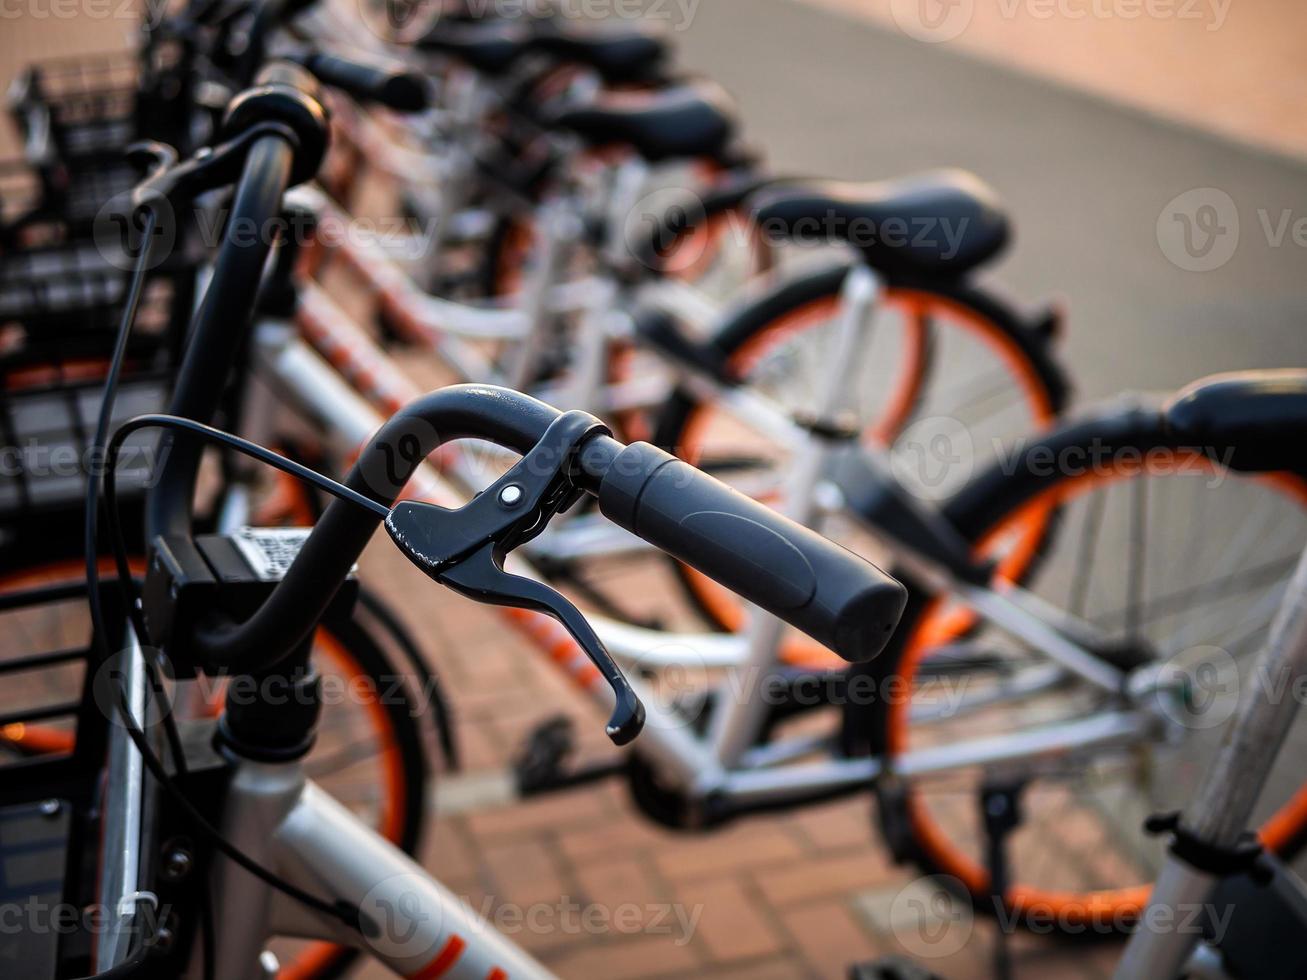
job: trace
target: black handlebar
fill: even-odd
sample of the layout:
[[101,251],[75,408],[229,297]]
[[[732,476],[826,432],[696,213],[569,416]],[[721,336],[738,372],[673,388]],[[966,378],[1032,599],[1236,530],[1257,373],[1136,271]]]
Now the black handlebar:
[[801,630],[853,663],[869,660],[880,653],[897,625],[908,596],[902,584],[861,558],[650,444],[638,443],[626,447],[615,460],[600,484],[598,497],[602,513],[611,520]]
[[[254,307],[255,296],[272,243],[266,238],[268,216],[277,214],[290,177],[294,150],[283,137],[271,135],[260,138],[251,148],[234,200],[227,239],[217,256],[211,281],[195,317],[192,333],[180,367],[169,408],[171,414],[207,423],[214,416],[228,380],[228,368],[235,358]],[[147,499],[149,536],[190,533],[191,507],[202,444],[193,438],[170,432],[164,434],[159,445],[163,466],[159,481]]]
[[[879,651],[902,610],[905,590],[889,576],[829,541],[647,445],[624,446],[606,435],[595,435],[582,446],[574,479],[581,489],[598,496],[607,515],[851,659],[867,659]],[[444,443],[463,438],[482,439],[527,454],[561,413],[528,395],[488,385],[459,385],[440,389],[413,402],[384,425],[358,459],[346,482],[351,489],[391,507],[421,462]],[[330,504],[280,584],[254,616],[242,624],[217,626],[198,637],[196,646],[205,665],[239,670],[270,666],[285,651],[293,651],[317,624],[382,519],[346,501]]]
[[296,60],[305,67],[324,84],[342,91],[358,100],[382,105],[398,112],[407,113],[421,112],[428,108],[429,94],[424,77],[416,72],[353,60],[337,55],[314,51],[297,56]]
[[[263,68],[254,87],[235,96],[227,110],[223,129],[231,136],[272,122],[279,128],[255,139],[246,152],[225,233],[208,288],[196,314],[168,409],[174,415],[207,423],[214,417],[256,304],[258,290],[273,243],[285,189],[314,175],[328,145],[328,117],[317,97],[316,81],[299,66],[279,61]],[[163,466],[158,483],[147,500],[147,524],[150,541],[157,535],[190,533],[191,507],[202,444],[194,438],[168,431],[161,442]]]

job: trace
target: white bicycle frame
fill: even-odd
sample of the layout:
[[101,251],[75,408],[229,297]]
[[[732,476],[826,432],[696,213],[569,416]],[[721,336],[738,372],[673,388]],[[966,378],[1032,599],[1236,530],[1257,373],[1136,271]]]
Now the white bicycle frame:
[[[362,931],[346,927],[339,919],[321,914],[274,890],[233,862],[216,856],[208,884],[217,934],[211,937],[215,980],[275,980],[280,965],[267,946],[277,937],[327,941],[353,946],[405,977],[446,977],[452,980],[547,980],[553,974],[487,925],[473,910],[395,846],[377,834],[305,776],[300,761],[265,763],[243,759],[233,762],[219,831],[248,857],[309,894],[360,909],[365,923]],[[127,959],[141,901],[159,904],[139,879],[143,856],[142,828],[148,791],[140,755],[121,727],[111,730],[99,895],[110,915],[104,930],[96,935],[95,962],[99,973]],[[132,634],[123,661],[130,707],[138,724],[144,723],[146,709],[144,667],[140,646]],[[198,936],[184,977],[200,980],[204,975]]]
[[[1196,839],[1216,849],[1232,849],[1250,823],[1254,809],[1301,705],[1296,698],[1273,696],[1259,685],[1256,694],[1241,701],[1234,721],[1191,804],[1181,815],[1182,826]],[[1202,967],[1210,964],[1206,947],[1195,948],[1200,937],[1192,930],[1137,928],[1114,974],[1115,980],[1166,980],[1191,975],[1212,975]],[[1305,550],[1277,613],[1267,644],[1249,676],[1287,678],[1291,688],[1307,675],[1307,554]],[[1219,881],[1215,875],[1198,869],[1169,851],[1140,922],[1158,921],[1153,915],[1172,913],[1171,922],[1182,921],[1182,910],[1206,907]]]
[[[704,675],[726,671],[720,688],[728,692],[706,737],[695,736],[683,717],[645,685],[633,679],[651,719],[636,749],[651,759],[666,780],[695,796],[715,795],[743,804],[793,800],[815,792],[866,785],[881,773],[882,760],[833,758],[800,763],[820,747],[805,739],[754,748],[766,705],[759,686],[778,669],[779,624],[755,609],[743,634],[670,634],[591,615],[595,628],[614,656],[630,668]],[[1062,621],[1051,622],[1043,605],[1017,587],[985,588],[959,582],[945,569],[923,565],[924,560],[905,549],[893,549],[928,572],[929,581],[1050,657],[1050,669],[994,691],[976,692],[957,705],[959,711],[1032,695],[1074,676],[1122,698],[1119,706],[1085,718],[1027,732],[981,739],[941,749],[915,749],[895,758],[895,772],[917,778],[954,769],[1134,742],[1167,723],[1154,708],[1136,707],[1125,701],[1126,675],[1087,651]],[[320,425],[336,449],[347,454],[355,450],[387,416],[420,393],[397,366],[318,288],[308,283],[301,292],[298,330],[285,323],[261,327],[255,361],[274,389]],[[830,497],[824,471],[832,450],[759,396],[735,388],[714,390],[725,410],[742,412],[753,426],[762,418],[793,445],[796,452],[789,499],[808,501],[806,512],[789,515],[810,521],[817,515],[816,502]],[[598,684],[583,656],[557,624],[537,616],[510,610],[505,612],[608,708],[606,685]],[[456,492],[432,469],[423,468],[413,488],[420,498],[457,507],[470,491],[485,485],[486,474],[454,452],[439,455],[444,469],[466,490]],[[878,290],[872,273],[860,269],[846,282],[840,351],[854,350],[864,339]],[[547,549],[564,542],[575,551],[588,546],[585,535],[610,550],[615,538],[577,520],[575,532],[564,524],[555,537],[541,536]],[[856,357],[832,357],[827,392],[849,391],[844,373]],[[519,571],[530,574],[530,551],[513,557]],[[625,532],[616,531],[631,550],[643,545]],[[1075,636],[1094,635],[1088,624],[1078,624]],[[823,408],[834,413],[841,407],[835,399]],[[459,479],[471,472],[475,479],[469,484]]]

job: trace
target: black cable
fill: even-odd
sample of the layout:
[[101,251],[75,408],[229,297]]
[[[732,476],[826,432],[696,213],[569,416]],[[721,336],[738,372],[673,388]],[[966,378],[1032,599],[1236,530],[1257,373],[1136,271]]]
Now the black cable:
[[[90,456],[94,464],[104,447],[104,492],[119,587],[123,595],[125,609],[140,642],[148,643],[148,633],[136,594],[118,513],[115,474],[117,458],[124,440],[133,432],[146,427],[178,428],[229,446],[370,509],[388,513],[384,507],[319,474],[245,440],[189,420],[168,416],[147,416],[135,419],[118,429],[105,446],[132,326],[142,297],[156,215],[148,208],[143,215],[140,251],[123,310],[106,379]],[[125,730],[152,776],[217,849],[255,877],[292,898],[355,929],[359,928],[359,911],[345,903],[329,903],[276,876],[243,853],[221,835],[179,789],[133,717],[125,690],[120,686],[118,708]],[[100,595],[98,557],[99,479],[93,465],[87,481],[84,534],[88,604],[92,622],[93,642],[102,664],[109,660],[108,625]],[[164,703],[162,722],[177,774],[187,772],[180,734],[154,660],[143,652],[142,659],[151,692]],[[145,942],[127,961],[99,975],[103,980],[124,974],[126,968],[136,969],[150,952]],[[204,946],[203,967],[206,980],[212,977],[212,936],[200,937]],[[202,910],[202,929],[212,929],[211,910]]]
[[[88,473],[85,500],[83,549],[87,568],[88,596],[93,627],[101,638],[101,662],[107,661],[109,655],[107,635],[98,631],[106,623],[98,588],[98,474],[95,469],[95,463],[105,446],[132,326],[142,297],[157,217],[152,208],[143,210],[143,220],[138,247],[139,253],[130,283],[107,373],[95,432],[90,450],[91,466]],[[186,772],[179,734],[174,725],[164,729],[179,772]],[[147,659],[148,680],[157,695],[164,689],[154,664]]]
[[214,847],[245,870],[268,885],[308,907],[338,920],[354,930],[359,930],[359,910],[347,903],[329,903],[270,872],[224,838],[177,786],[149,744],[145,734],[136,723],[125,691],[119,687],[118,709],[123,716],[123,726],[141,756],[145,766],[163,787],[171,799],[182,809]]
[[[151,935],[141,943],[135,952],[113,967],[89,976],[75,979],[78,980],[125,980],[138,976],[138,971],[152,951],[155,936]],[[144,904],[150,902],[146,896],[138,896],[135,900],[135,904]]]
[[[147,428],[173,428],[228,447],[313,484],[324,491],[383,516],[390,514],[388,508],[336,481],[250,441],[196,421],[168,415],[155,414],[136,417],[120,426],[109,441],[105,457],[104,499],[113,552],[125,604],[139,615],[140,607],[129,565],[128,553],[118,515],[116,483],[116,463],[124,441],[135,432]],[[329,903],[301,889],[264,868],[225,839],[173,783],[130,713],[125,691],[119,689],[120,712],[124,714],[124,726],[152,774],[218,850],[260,880],[307,906],[339,920],[352,929],[359,929],[359,909],[345,903]]]
[[[85,499],[83,547],[86,565],[88,606],[92,622],[92,641],[101,664],[107,663],[110,656],[107,628],[99,587],[98,562],[98,533],[99,483],[95,465],[106,441],[131,331],[143,293],[157,215],[151,208],[144,209],[138,246],[139,253],[129,286],[106,376],[91,452]],[[178,773],[185,773],[186,765],[179,732],[170,711],[164,709],[165,735]],[[133,969],[149,955],[150,945],[144,940],[138,950],[123,963],[104,973],[104,977],[127,975],[122,970]],[[149,688],[157,697],[165,700],[162,682],[155,664],[149,657],[143,657]],[[211,980],[211,974],[206,974],[205,980]]]

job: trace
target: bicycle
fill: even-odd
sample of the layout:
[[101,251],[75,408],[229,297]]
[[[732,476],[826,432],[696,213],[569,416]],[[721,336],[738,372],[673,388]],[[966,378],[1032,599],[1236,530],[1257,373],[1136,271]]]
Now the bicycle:
[[[779,434],[806,456],[772,466],[811,481],[805,488],[784,487],[798,507],[819,505],[813,517],[837,517],[888,542],[902,576],[917,581],[921,597],[906,620],[918,629],[900,664],[909,684],[939,685],[952,672],[969,671],[996,688],[961,705],[965,712],[940,718],[939,706],[912,714],[907,697],[892,704],[850,705],[844,677],[825,675],[827,660],[807,660],[812,672],[778,670],[770,653],[745,653],[740,641],[696,639],[694,657],[652,654],[653,636],[604,622],[615,652],[650,670],[671,666],[694,672],[735,669],[740,694],[721,710],[698,690],[684,700],[685,725],[708,725],[708,732],[670,748],[645,747],[624,769],[636,800],[649,816],[672,827],[696,829],[773,806],[791,806],[874,787],[882,806],[882,829],[895,854],[953,874],[967,884],[979,907],[994,909],[981,831],[944,828],[915,782],[929,773],[972,770],[982,762],[1010,770],[1027,758],[1037,771],[1054,771],[1047,757],[1067,754],[1108,759],[1165,746],[1157,741],[1173,724],[1160,704],[1183,697],[1157,681],[1155,650],[1137,637],[1118,638],[1120,609],[1101,612],[1119,619],[1110,629],[1084,623],[1081,597],[1059,607],[1022,588],[1051,565],[1034,559],[1055,547],[1056,517],[1065,525],[1073,492],[1083,513],[1101,506],[1090,476],[1104,476],[1103,486],[1143,486],[1145,475],[1128,457],[1162,449],[1185,468],[1168,475],[1202,475],[1221,468],[1227,448],[1246,454],[1253,433],[1214,426],[1152,407],[1113,409],[1033,438],[1021,451],[986,470],[937,516],[919,504],[883,465],[860,448],[838,405],[817,400],[851,390],[846,377],[823,377],[804,417],[701,382],[725,406],[748,404],[747,420],[765,425],[764,441],[775,443]],[[364,338],[315,297],[300,305],[307,335],[333,362],[381,404],[403,390],[404,380]],[[1018,855],[1014,891],[1003,899],[1018,916],[1055,906],[1077,920],[1106,908],[1121,922],[1138,912],[1141,887],[1090,888],[1071,882],[1030,880],[1022,869],[1030,857]],[[1238,479],[1238,468],[1226,476],[1250,509],[1266,505],[1268,523],[1301,521],[1301,479],[1292,453],[1260,463],[1267,472],[1287,471],[1267,481]],[[296,354],[296,368],[275,367],[281,386],[296,390],[321,387],[331,394],[309,400],[331,431],[363,433],[368,427],[352,417],[363,411]],[[1079,706],[1058,705],[1059,723],[1027,732],[996,715],[998,707],[1078,690]],[[837,734],[772,739],[787,717],[835,702],[845,709]],[[1042,455],[1092,457],[1096,442],[1107,446],[1105,471],[1076,474],[1038,463]],[[776,205],[791,212],[763,216],[784,224],[833,201],[781,190]],[[566,771],[564,753],[552,748],[538,790],[596,775]],[[983,621],[986,630],[1014,634],[1027,649],[1015,660],[976,632]],[[947,594],[959,606],[942,616],[915,617],[927,595]],[[962,734],[939,736],[951,751],[930,751],[931,719],[962,724]],[[967,723],[987,710],[1000,735],[972,742]],[[843,351],[858,343],[864,326],[851,317],[838,325]],[[1291,852],[1302,816],[1288,813],[1276,844]],[[1121,867],[1111,885],[1147,880],[1149,859],[1140,871]],[[1044,806],[1034,806],[1028,830],[1057,824]],[[1262,400],[1255,388],[1230,397],[1229,410]],[[1279,559],[1252,571],[1271,581],[1287,569]],[[1001,548],[998,568],[969,554],[978,540],[982,556]],[[860,275],[862,295],[876,295],[875,276]],[[833,200],[847,210],[871,205],[848,196]],[[700,456],[702,464],[725,474],[728,465]],[[932,664],[923,657],[929,646],[944,647]],[[1130,808],[1140,809],[1139,789],[1125,796]],[[813,446],[813,428],[822,428],[828,438]],[[1141,534],[1147,546],[1157,529],[1150,524]],[[847,371],[853,358],[830,359]],[[805,695],[804,684],[816,684],[817,697]],[[755,637],[770,628],[754,622]],[[765,695],[761,678],[776,685]],[[1265,625],[1253,610],[1252,626]]]
[[[44,168],[11,167],[3,203],[15,206],[0,256],[0,314],[5,322],[6,350],[0,361],[0,425],[6,444],[4,480],[0,482],[0,590],[14,610],[8,622],[35,656],[89,628],[84,610],[57,599],[84,591],[85,570],[77,560],[84,547],[74,515],[81,509],[81,473],[96,465],[89,452],[90,428],[109,362],[108,339],[127,299],[130,253],[108,254],[109,238],[92,234],[92,219],[109,196],[131,189],[135,168],[117,159],[98,134],[128,131],[142,109],[132,97],[131,58],[88,69],[84,64],[45,63],[24,78],[22,113],[45,118],[44,138],[64,151],[42,155]],[[404,626],[374,595],[364,594],[354,617],[338,618],[320,631],[317,641],[324,672],[333,686],[389,692],[375,710],[341,710],[307,765],[326,786],[349,789],[346,800],[392,840],[413,853],[421,843],[429,806],[433,762],[440,756],[456,768],[459,757],[439,683]],[[149,270],[119,391],[117,422],[165,406],[194,298],[197,265],[184,248]],[[63,710],[13,710],[0,736],[6,757],[69,756],[77,747],[68,719],[79,712],[76,698],[67,698],[67,678],[55,678],[48,694]],[[246,521],[250,499],[237,473],[226,472],[222,491],[204,519],[208,528],[231,532]],[[154,444],[134,442],[123,495],[139,503],[145,491]],[[321,947],[304,951],[294,964],[308,976],[344,966],[341,955]],[[214,717],[222,706],[221,683],[200,690],[187,709]],[[121,87],[101,90],[105,78],[115,79]],[[134,513],[125,523],[140,528]],[[59,177],[52,195],[50,174]]]
[[[1238,420],[1261,410],[1289,419],[1295,409],[1292,398],[1277,398],[1273,380],[1196,391],[1193,404],[1111,406],[1038,436],[974,480],[937,515],[924,507],[852,440],[832,440],[791,470],[839,492],[815,494],[825,507],[888,542],[891,566],[918,589],[905,621],[905,635],[870,678],[875,692],[896,672],[929,695],[954,675],[979,687],[947,713],[939,700],[912,710],[910,698],[852,704],[858,677],[780,667],[773,657],[777,636],[763,620],[752,621],[749,648],[736,637],[676,637],[695,653],[669,656],[654,634],[596,619],[616,655],[653,672],[672,666],[704,681],[678,704],[685,727],[707,727],[703,735],[656,736],[667,748],[644,744],[625,768],[567,771],[565,749],[547,748],[543,777],[528,787],[536,791],[624,771],[638,804],[651,818],[675,828],[700,829],[752,812],[873,789],[882,804],[882,829],[895,854],[950,873],[969,885],[978,906],[994,910],[982,842],[975,831],[941,831],[927,792],[915,788],[932,773],[973,772],[983,764],[1016,771],[1023,763],[1053,773],[1048,759],[1110,758],[1165,748],[1165,734],[1176,726],[1166,712],[1185,697],[1161,679],[1156,648],[1139,637],[1120,638],[1122,609],[1136,611],[1123,625],[1165,635],[1166,622],[1154,623],[1131,601],[1097,613],[1116,621],[1095,627],[1085,621],[1084,585],[1055,603],[1027,589],[1056,567],[1057,529],[1107,506],[1098,490],[1136,494],[1154,475],[1164,489],[1222,475],[1212,487],[1200,482],[1193,494],[1228,508],[1255,534],[1252,513],[1291,545],[1302,524],[1303,482],[1294,453],[1249,449],[1256,432]],[[369,430],[373,415],[284,331],[260,361],[282,389],[296,391],[344,450]],[[407,380],[365,335],[309,289],[298,310],[306,337],[379,404],[402,399]],[[1139,886],[1077,892],[1072,883],[1032,882],[1022,870],[1029,857],[1019,857],[1010,911],[1042,913],[1055,894],[1073,920],[1101,906],[1123,923],[1139,911]],[[1058,709],[1059,723],[1014,728],[998,709],[1080,690]],[[1267,558],[1264,568],[1223,567],[1202,592],[1230,585],[1222,601],[1238,604],[1243,572],[1265,585],[1287,571],[1284,560]],[[834,703],[844,713],[834,735],[779,736],[786,719]],[[710,700],[714,670],[733,672],[720,688],[742,692],[724,704]],[[1291,854],[1302,818],[1289,814],[1276,845]],[[1090,461],[1101,452],[1099,467],[1065,472],[1056,463],[1064,456]],[[1057,819],[1035,805],[1028,825],[1044,835]],[[1139,531],[1141,555],[1163,537],[1151,523]],[[928,596],[944,595],[956,606],[925,615]],[[1017,650],[983,635],[982,628],[1020,638]],[[977,718],[998,731],[992,738],[975,738]],[[1162,470],[1151,475],[1149,452],[1162,453]],[[1190,554],[1186,572],[1209,567]],[[1247,627],[1266,625],[1253,608]],[[1132,788],[1125,798],[1136,811],[1141,803]],[[1250,555],[1231,554],[1234,567]]]
[[[1047,587],[1036,578],[1056,568],[1047,553],[1068,543],[1051,533],[1075,506],[1094,514],[1095,489],[1143,486],[1145,471],[1124,468],[1112,453],[1167,450],[1202,477],[1258,442],[1255,428],[1234,429],[1220,417],[1264,402],[1256,387],[1197,400],[1217,422],[1151,406],[1109,409],[1034,439],[976,480],[939,515],[920,505],[852,436],[838,412],[824,421],[813,411],[799,419],[757,400],[754,414],[807,455],[793,470],[808,486],[791,489],[792,496],[889,538],[897,561],[919,586],[907,621],[916,630],[893,654],[910,684],[936,690],[952,676],[979,677],[972,695],[945,715],[939,703],[853,703],[849,693],[860,676],[775,667],[776,625],[757,617],[750,637],[680,637],[596,618],[596,628],[618,656],[649,670],[678,666],[711,684],[710,670],[738,670],[721,687],[746,678],[733,700],[691,691],[668,708],[670,734],[650,730],[636,758],[620,766],[639,804],[652,818],[678,828],[699,829],[759,810],[872,790],[883,804],[883,830],[896,854],[955,872],[982,907],[994,908],[984,847],[975,829],[941,824],[926,776],[953,771],[972,777],[980,765],[1047,775],[1051,784],[1086,757],[1113,760],[1166,748],[1162,737],[1176,728],[1165,707],[1183,706],[1184,693],[1159,679],[1154,649],[1136,636],[1117,637],[1122,621],[1142,627],[1144,603],[1125,602],[1103,611],[1114,624],[1087,626],[1075,595],[1051,601],[1020,586]],[[279,391],[305,405],[344,454],[361,445],[380,420],[283,324],[269,322],[256,347],[255,361]],[[1268,500],[1267,525],[1289,528],[1301,517],[1297,458],[1271,450],[1244,468],[1291,475],[1243,481],[1236,466],[1226,485],[1254,495],[1230,506],[1241,517]],[[1022,915],[1061,893],[1060,905],[1075,915],[1093,915],[1102,889],[1054,878],[1018,852],[1013,894],[1000,896]],[[364,389],[403,392],[403,378],[356,327],[333,324],[326,350]],[[1124,919],[1138,911],[1145,869],[1118,868],[1103,904]],[[527,629],[589,691],[597,681],[565,636],[532,623]],[[780,736],[789,717],[833,704],[845,715],[832,734]],[[1043,698],[1054,723],[1013,727],[1013,718],[984,718],[985,711]],[[1108,447],[1106,471],[1072,474],[1039,461],[1073,452],[1090,459],[1097,439]],[[331,312],[304,289],[295,315],[321,323]],[[959,605],[944,616],[919,614],[931,595],[943,595]],[[553,757],[544,785],[568,785],[573,776]],[[1056,827],[1056,815],[1037,805],[1026,830]],[[1290,851],[1300,818],[1291,812],[1276,845]],[[857,344],[863,326],[850,319],[839,324],[843,344]],[[434,475],[425,473],[422,493],[447,501]],[[1131,786],[1121,811],[1140,808],[1142,790]],[[1288,569],[1277,559],[1259,573],[1272,580]],[[668,653],[668,642],[688,642],[694,655]],[[829,382],[819,390],[835,398],[849,386]],[[992,737],[972,738],[980,721],[999,732]],[[1190,555],[1184,570],[1208,567]],[[1292,406],[1282,403],[1275,416],[1291,417]],[[1155,521],[1140,536],[1151,544]],[[814,425],[829,437],[812,440]]]
[[[1301,975],[1305,956],[1293,941],[1307,921],[1307,887],[1290,867],[1274,824],[1263,823],[1265,815],[1283,795],[1283,784],[1300,780],[1300,766],[1286,765],[1285,749],[1302,737],[1294,723],[1300,707],[1299,688],[1307,672],[1307,553],[1305,549],[1287,586],[1269,594],[1277,610],[1254,662],[1245,669],[1219,660],[1176,665],[1194,691],[1184,722],[1191,727],[1225,727],[1220,744],[1192,791],[1172,810],[1163,802],[1140,823],[1139,832],[1155,840],[1159,856],[1153,884],[1144,886],[1137,910],[1124,921],[1106,900],[1093,921],[1081,923],[1098,935],[1127,932],[1129,936],[1113,975],[1119,980],[1190,977],[1217,978],[1287,978]],[[1201,400],[1211,400],[1207,407],[1240,407],[1227,399],[1236,386],[1249,386],[1252,378],[1214,380],[1195,384],[1176,402],[1177,413],[1205,411]],[[850,977],[932,978],[929,966],[889,957],[850,971]],[[1307,372],[1262,377],[1262,394],[1301,407]],[[996,958],[995,976],[1009,976],[1006,959]],[[1275,416],[1301,426],[1302,414]],[[935,881],[949,888],[948,877]]]
[[[517,312],[478,309],[427,295],[380,251],[343,239],[339,251],[379,294],[385,323],[411,343],[433,348],[466,380],[488,380],[534,391],[543,398],[638,426],[642,412],[656,414],[655,442],[694,455],[711,411],[750,415],[758,404],[747,387],[766,385],[771,364],[792,359],[799,348],[827,351],[816,359],[827,362],[839,354],[832,339],[842,315],[874,320],[875,346],[863,345],[862,362],[874,367],[858,381],[867,392],[888,392],[888,397],[863,408],[867,439],[889,444],[923,411],[960,413],[960,407],[940,403],[939,393],[968,391],[967,380],[1004,389],[1010,370],[1021,380],[1016,404],[981,406],[996,432],[1006,436],[1050,423],[1066,404],[1067,384],[1048,354],[1057,320],[1026,318],[964,282],[963,275],[1003,244],[1007,222],[978,184],[949,174],[920,183],[856,189],[892,216],[945,200],[968,209],[983,242],[963,256],[936,256],[923,284],[901,274],[902,250],[865,249],[858,273],[843,265],[768,289],[717,329],[711,325],[713,306],[661,271],[656,255],[697,232],[656,209],[652,234],[634,250],[646,259],[632,262],[623,221],[650,169],[638,156],[621,165],[610,188],[580,186],[547,209],[537,266]],[[605,556],[629,554],[629,538],[599,534],[580,520],[572,537],[561,533],[534,543],[541,565],[585,588],[606,612],[622,612],[586,572],[586,562]],[[698,98],[667,112],[584,107],[569,115],[603,142],[598,125],[657,136],[670,118],[707,113],[716,144],[731,126],[712,105]],[[567,256],[577,251],[576,228],[594,219],[606,222],[598,254],[608,263],[597,276],[567,281]],[[700,579],[677,570],[691,600],[719,628],[739,628],[742,612]],[[749,178],[711,200],[701,216],[708,225],[744,206],[759,181]],[[666,412],[658,410],[677,377],[689,370],[714,407],[706,412],[695,395],[676,394]],[[359,95],[375,95],[382,85],[337,59],[337,81]],[[560,335],[559,318],[569,314],[580,319],[566,345],[572,362],[561,371],[553,354]],[[866,299],[868,275],[880,275],[889,256],[893,274],[872,306]],[[531,54],[534,34],[528,31],[504,64],[506,71]],[[796,663],[820,662],[821,652],[793,644],[786,655]],[[677,316],[716,336],[702,341],[655,310]],[[321,200],[314,207],[334,223],[349,220]],[[630,350],[632,338],[658,353],[655,359]],[[778,407],[793,418],[803,411],[792,399]],[[386,157],[376,142],[365,147],[370,157]],[[634,291],[622,282],[633,271],[640,280]],[[564,162],[582,149],[574,143],[561,154]],[[324,337],[330,347],[348,347],[346,340]]]
[[[481,601],[539,610],[561,619],[613,691],[609,736],[621,744],[638,734],[643,718],[638,683],[629,685],[574,607],[554,591],[501,569],[511,550],[584,492],[598,493],[603,511],[659,546],[668,547],[851,656],[875,655],[902,606],[903,588],[865,562],[646,445],[622,446],[592,416],[559,412],[504,388],[464,386],[435,391],[385,423],[342,486],[181,413],[212,414],[223,389],[214,368],[231,364],[241,338],[231,327],[272,247],[231,234],[225,241],[194,324],[167,415],[144,415],[118,428],[109,442],[104,490],[121,586],[130,588],[127,549],[116,514],[115,462],[124,441],[145,428],[162,428],[171,451],[146,501],[151,556],[138,602],[127,602],[125,655],[111,678],[122,724],[109,731],[108,840],[97,879],[110,912],[93,958],[99,975],[123,976],[142,967],[224,977],[267,975],[276,968],[263,947],[274,931],[352,943],[404,975],[441,970],[451,976],[548,975],[538,964],[480,926],[466,909],[401,853],[304,778],[301,760],[312,742],[320,705],[307,642],[319,617],[349,598],[341,592],[359,552],[382,521],[401,550],[434,579]],[[234,216],[261,223],[275,219],[286,185],[312,175],[323,147],[325,119],[308,77],[290,66],[273,64],[227,113],[231,141],[185,164],[155,168],[153,191],[180,197],[236,179]],[[219,441],[309,480],[338,496],[280,574],[285,557],[265,552],[242,571],[230,564],[216,592],[209,562],[219,560],[213,543],[191,536],[191,504],[199,442]],[[524,454],[498,486],[457,511],[395,500],[423,458],[450,438],[485,438]],[[185,752],[168,712],[150,726],[157,659],[135,639],[142,631],[167,653],[183,677],[196,667],[233,676],[213,751]],[[191,923],[178,918],[134,950],[124,940],[145,905],[169,906],[200,910]],[[102,645],[110,619],[91,574],[90,598]],[[203,897],[208,847],[228,858],[212,870],[212,896]],[[208,812],[222,815],[216,828],[199,813],[197,799],[214,800],[215,782],[226,787]],[[396,910],[411,918],[417,933],[392,930]],[[173,832],[193,834],[194,849],[181,848]],[[172,774],[151,745],[152,739],[171,756]],[[262,682],[240,694],[241,676]],[[233,601],[250,616],[222,613]],[[161,856],[169,872],[151,873]]]
[[[1149,829],[1167,840],[1167,856],[1142,915],[1143,925],[1132,935],[1114,975],[1119,979],[1192,975],[1219,977],[1286,977],[1300,975],[1305,965],[1301,951],[1283,940],[1302,933],[1307,887],[1246,830],[1278,757],[1287,744],[1300,702],[1294,697],[1283,697],[1264,685],[1269,680],[1297,685],[1307,673],[1307,636],[1304,632],[1304,600],[1307,596],[1307,551],[1285,594],[1254,674],[1257,686],[1254,695],[1243,699],[1229,735],[1195,795],[1181,811],[1153,816]],[[1150,921],[1175,922],[1184,920],[1186,927],[1148,929]]]

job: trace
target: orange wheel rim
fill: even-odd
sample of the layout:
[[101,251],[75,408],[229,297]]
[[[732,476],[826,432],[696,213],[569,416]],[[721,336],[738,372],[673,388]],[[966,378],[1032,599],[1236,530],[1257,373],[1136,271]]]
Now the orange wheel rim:
[[[1012,884],[1006,900],[1016,914],[1051,914],[1070,924],[1128,921],[1145,907],[1152,885],[1146,884],[1080,892]],[[1005,531],[1015,527],[1019,531],[1011,562],[1000,560],[995,574],[1012,580],[1011,571],[1025,572],[1036,552],[1049,519],[1065,502],[1095,486],[1128,474],[1088,474],[1054,485],[1023,504],[1010,518],[984,533],[976,546],[979,555]],[[989,873],[949,837],[917,794],[910,791],[905,796],[906,812],[917,841],[938,868],[963,882],[974,895],[988,893]],[[937,643],[957,636],[941,617],[941,600],[935,600],[926,608],[896,672],[910,686],[923,657]],[[1262,842],[1274,852],[1284,848],[1307,824],[1307,783],[1258,829]],[[907,751],[911,698],[899,698],[890,703],[886,760]],[[1307,481],[1277,473],[1256,477],[1307,505]],[[1207,458],[1193,454],[1195,460],[1209,466]]]
[[[880,302],[903,311],[907,325],[904,362],[881,415],[870,424],[869,439],[877,445],[889,445],[906,425],[921,394],[928,369],[929,317],[933,310],[942,311],[971,334],[993,347],[1018,381],[1032,409],[1034,428],[1047,427],[1056,417],[1048,391],[1015,342],[974,311],[951,300],[916,290],[889,288]],[[735,377],[745,377],[771,346],[830,319],[840,307],[836,297],[824,297],[792,310],[737,348],[727,365]],[[683,566],[688,587],[710,615],[728,631],[737,632],[745,627],[745,609],[731,593],[695,569]],[[803,636],[789,636],[783,641],[780,656],[788,665],[811,669],[839,669],[845,662],[826,648]],[[1029,545],[1017,565],[1016,560],[1004,569],[1017,579],[1036,553],[1053,510],[1032,511],[1027,517]],[[684,445],[674,449],[692,463],[698,458],[712,413],[701,410],[693,412],[684,430]],[[934,643],[963,634],[975,622],[968,610],[956,609],[932,621]]]

